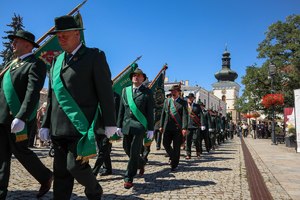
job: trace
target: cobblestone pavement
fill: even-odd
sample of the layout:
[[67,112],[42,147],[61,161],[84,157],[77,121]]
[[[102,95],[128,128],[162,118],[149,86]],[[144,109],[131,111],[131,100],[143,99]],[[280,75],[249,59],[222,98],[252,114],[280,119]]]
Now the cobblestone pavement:
[[[190,160],[184,160],[184,151],[181,151],[182,155],[178,170],[175,172],[171,172],[164,150],[156,150],[154,145],[152,145],[152,151],[149,156],[149,162],[145,169],[145,173],[143,177],[136,177],[134,180],[134,188],[127,190],[123,188],[123,176],[127,162],[127,158],[121,146],[121,142],[113,144],[112,158],[113,164],[113,175],[102,177],[98,176],[97,178],[102,186],[104,191],[103,199],[112,199],[116,200],[125,199],[151,199],[155,200],[180,199],[198,200],[203,199],[250,199],[250,195],[247,181],[243,155],[240,140],[239,138],[227,141],[216,150],[209,153],[204,153],[200,159],[194,157]],[[19,200],[35,199],[35,196],[40,186],[14,158],[12,162],[8,199]],[[52,169],[52,159],[48,155],[48,149],[35,149],[34,151],[38,154],[42,161],[47,166]],[[76,182],[73,191],[73,195],[71,199],[76,199],[81,200],[86,198],[84,194],[84,188]],[[51,199],[52,195],[52,189],[41,199]],[[95,159],[91,159],[90,164],[93,166]]]

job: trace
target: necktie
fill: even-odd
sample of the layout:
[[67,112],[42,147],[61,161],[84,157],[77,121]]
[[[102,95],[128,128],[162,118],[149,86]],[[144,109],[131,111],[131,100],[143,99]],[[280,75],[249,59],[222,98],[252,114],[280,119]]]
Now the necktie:
[[70,61],[70,60],[73,55],[68,53],[66,55],[66,63]]
[[134,93],[136,94],[138,92],[138,88],[134,88]]

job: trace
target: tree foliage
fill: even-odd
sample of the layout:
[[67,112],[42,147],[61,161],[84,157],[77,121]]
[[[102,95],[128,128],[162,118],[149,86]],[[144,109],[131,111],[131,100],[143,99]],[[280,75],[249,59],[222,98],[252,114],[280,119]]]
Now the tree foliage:
[[0,52],[0,55],[3,59],[3,66],[9,61],[10,61],[13,56],[13,51],[11,46],[13,42],[8,39],[7,35],[14,34],[16,34],[17,31],[22,30],[23,30],[24,26],[23,25],[23,19],[21,16],[14,13],[14,16],[12,17],[12,21],[9,25],[8,23],[7,26],[12,28],[12,30],[6,31],[5,30],[5,34],[6,36],[2,37],[4,40],[8,40],[10,41],[3,42],[2,43],[4,47],[4,50]]
[[[300,88],[300,15],[292,15],[287,17],[285,22],[278,21],[270,26],[265,34],[266,38],[260,43],[257,50],[258,52],[258,58],[263,58],[265,61],[262,66],[251,66],[246,68],[246,75],[242,78],[242,82],[245,86],[245,88],[242,95],[235,105],[238,110],[243,113],[256,110],[264,110],[261,104],[261,100],[263,96],[272,92],[271,83],[273,79],[274,93],[284,93],[285,107],[294,107],[294,101],[293,90]],[[276,72],[272,79],[270,78],[268,69],[270,64],[274,64],[276,68]],[[276,110],[282,112],[282,107],[276,107]],[[266,110],[264,111],[268,112],[270,111]]]
[[265,58],[268,60],[264,63],[263,67],[267,68],[271,62],[276,65],[276,74],[274,82],[275,88],[275,92],[280,92],[284,94],[286,107],[294,106],[293,90],[300,88],[300,22],[300,15],[291,15],[286,18],[286,22],[279,21],[271,25],[268,29],[266,35],[266,39],[260,43],[258,48],[259,58]]

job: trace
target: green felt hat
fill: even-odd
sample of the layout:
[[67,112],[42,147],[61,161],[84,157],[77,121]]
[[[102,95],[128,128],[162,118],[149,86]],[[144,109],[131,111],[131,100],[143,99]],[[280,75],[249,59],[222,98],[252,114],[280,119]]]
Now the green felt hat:
[[66,16],[63,16],[55,18],[55,30],[47,34],[56,34],[58,32],[62,32],[76,30],[84,30],[84,28],[81,28],[76,22],[73,16],[68,15],[64,15]]
[[130,80],[132,80],[133,75],[136,74],[142,74],[144,76],[144,80],[148,79],[147,78],[146,74],[144,73],[143,72],[141,69],[137,68],[131,73],[130,74]]
[[173,91],[176,90],[180,92],[181,91],[181,87],[178,85],[172,85],[172,86],[169,90],[169,91]]
[[32,43],[34,47],[38,48],[40,46],[36,43],[35,42],[35,38],[34,34],[33,34],[30,32],[22,30],[20,30],[16,32],[16,34],[7,35],[9,36],[7,37],[11,40],[15,39],[16,38],[20,38],[25,40],[31,43],[31,45]]

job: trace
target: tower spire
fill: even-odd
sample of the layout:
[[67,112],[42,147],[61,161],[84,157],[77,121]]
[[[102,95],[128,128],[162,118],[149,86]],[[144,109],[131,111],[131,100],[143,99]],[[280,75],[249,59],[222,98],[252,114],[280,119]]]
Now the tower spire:
[[225,50],[222,55],[222,69],[214,75],[218,81],[233,81],[233,83],[238,76],[238,74],[234,71],[230,69],[231,64],[230,61],[231,60],[230,55],[230,51],[229,53],[227,46],[227,42],[225,45]]

